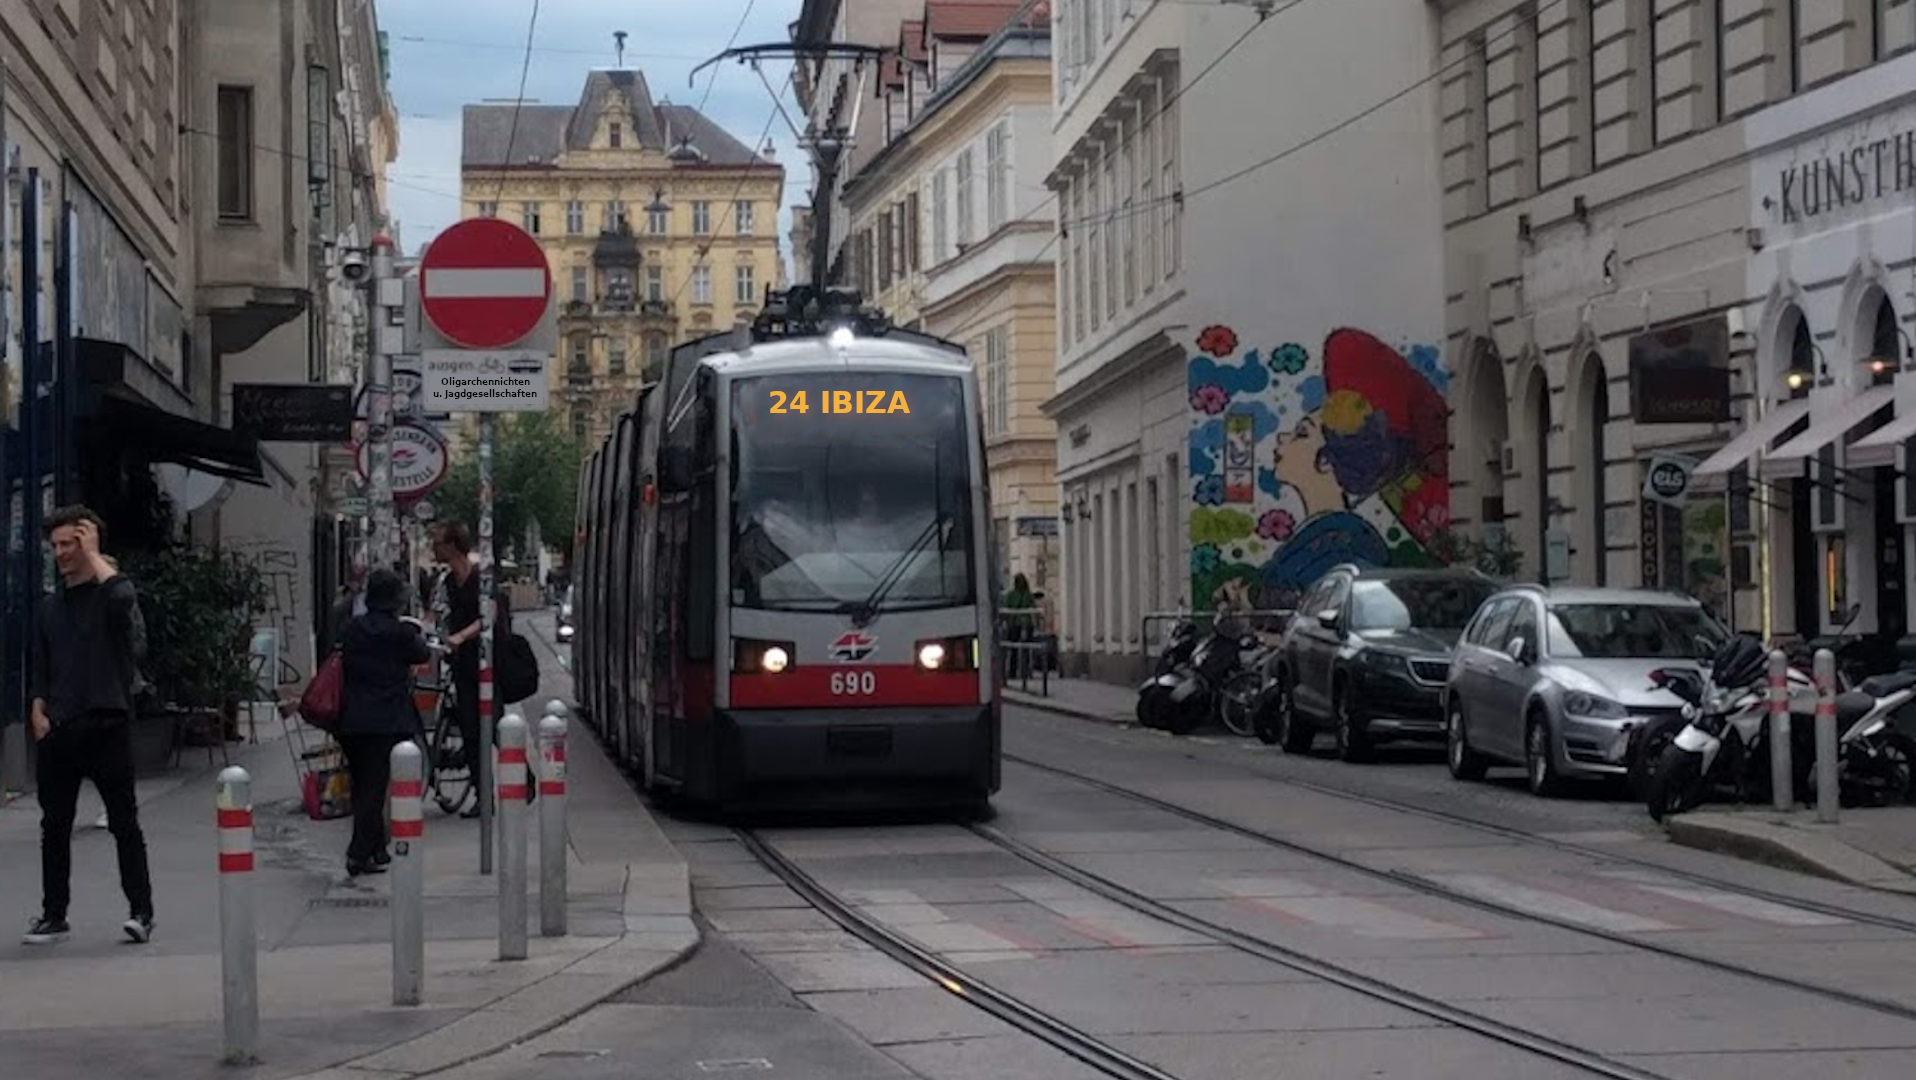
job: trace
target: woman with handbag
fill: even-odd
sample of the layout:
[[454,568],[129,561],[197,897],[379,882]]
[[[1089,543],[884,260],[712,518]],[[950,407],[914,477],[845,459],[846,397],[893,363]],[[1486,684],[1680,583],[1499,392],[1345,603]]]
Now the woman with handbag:
[[411,685],[412,668],[432,657],[432,649],[416,624],[400,619],[408,588],[396,573],[382,568],[371,572],[365,585],[365,612],[351,619],[340,636],[342,675],[341,707],[336,735],[345,753],[351,778],[354,827],[346,855],[347,872],[353,876],[384,872],[391,860],[387,847],[385,808],[392,747],[414,736],[419,727]]

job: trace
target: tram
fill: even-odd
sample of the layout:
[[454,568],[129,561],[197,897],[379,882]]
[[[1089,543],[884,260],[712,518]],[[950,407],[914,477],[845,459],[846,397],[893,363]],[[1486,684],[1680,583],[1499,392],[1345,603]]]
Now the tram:
[[978,381],[966,352],[953,343],[896,327],[843,290],[818,296],[802,288],[769,294],[765,312],[751,326],[680,345],[582,468],[574,555],[577,695],[587,720],[649,793],[728,810],[936,806],[987,813],[1001,775],[1001,711],[987,489]]

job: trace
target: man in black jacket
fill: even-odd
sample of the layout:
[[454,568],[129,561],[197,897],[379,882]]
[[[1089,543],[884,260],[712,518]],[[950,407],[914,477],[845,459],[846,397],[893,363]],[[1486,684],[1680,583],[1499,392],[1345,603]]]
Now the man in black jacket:
[[62,941],[71,931],[66,917],[70,898],[71,846],[78,796],[83,782],[90,779],[100,793],[117,847],[121,884],[131,908],[122,930],[132,942],[149,942],[155,921],[146,847],[138,819],[130,724],[146,646],[145,625],[134,586],[100,550],[104,522],[86,507],[66,507],[51,513],[46,526],[61,584],[38,604],[33,652],[31,730],[38,744],[37,782],[42,818],[43,909],[23,940],[29,945]]

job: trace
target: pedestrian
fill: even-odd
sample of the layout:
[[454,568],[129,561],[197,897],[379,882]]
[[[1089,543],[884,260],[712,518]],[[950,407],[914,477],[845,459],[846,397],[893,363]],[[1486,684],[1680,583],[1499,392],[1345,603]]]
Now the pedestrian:
[[[1030,645],[1036,640],[1036,620],[1033,614],[1037,602],[1024,573],[1016,573],[1012,585],[1002,601],[1002,608],[1006,613],[1006,641],[1015,645]],[[1025,648],[1009,649],[1012,670],[1011,676],[1015,678],[1027,677],[1032,669],[1032,650]]]
[[483,631],[480,603],[480,570],[472,556],[471,535],[458,523],[444,522],[436,524],[431,536],[434,559],[447,568],[440,581],[433,603],[438,626],[450,653],[458,723],[463,741],[457,764],[469,767],[480,737],[479,702],[480,647],[477,640]]
[[330,608],[327,616],[325,646],[328,651],[339,648],[344,628],[355,618],[365,613],[367,609],[365,594],[367,570],[365,564],[355,563],[350,568],[347,582],[342,586],[340,593]]
[[153,898],[146,846],[138,818],[130,726],[146,648],[146,630],[135,587],[100,550],[105,526],[99,515],[80,505],[54,510],[45,525],[60,582],[55,591],[42,597],[37,609],[31,678],[31,731],[37,743],[37,783],[41,814],[43,905],[24,938],[26,944],[48,944],[68,937],[72,833],[82,783],[91,779],[106,808],[108,827],[115,840],[122,888],[131,909],[122,930],[135,943],[149,942],[154,928]]
[[385,806],[390,773],[390,754],[394,746],[418,733],[420,725],[412,693],[412,667],[431,658],[432,652],[418,625],[400,618],[407,599],[406,585],[396,572],[382,568],[368,575],[364,591],[365,612],[350,619],[340,636],[343,681],[341,712],[337,735],[345,754],[350,775],[354,825],[345,860],[350,876],[384,872],[392,860],[387,845]]

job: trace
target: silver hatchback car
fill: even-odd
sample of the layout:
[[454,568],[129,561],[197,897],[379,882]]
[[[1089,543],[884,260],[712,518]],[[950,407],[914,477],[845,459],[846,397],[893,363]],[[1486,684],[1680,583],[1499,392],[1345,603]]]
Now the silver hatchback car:
[[1697,600],[1670,592],[1603,588],[1549,588],[1531,585],[1508,588],[1487,598],[1466,628],[1451,661],[1444,693],[1447,756],[1451,773],[1458,779],[1480,780],[1491,764],[1523,764],[1532,793],[1554,795],[1566,780],[1621,777],[1628,773],[1634,732],[1660,718],[1680,714],[1681,699],[1652,685],[1648,675],[1657,668],[1676,667],[1697,671],[1730,634]]

